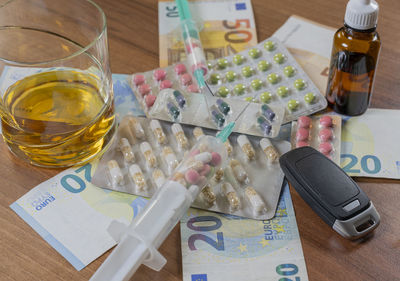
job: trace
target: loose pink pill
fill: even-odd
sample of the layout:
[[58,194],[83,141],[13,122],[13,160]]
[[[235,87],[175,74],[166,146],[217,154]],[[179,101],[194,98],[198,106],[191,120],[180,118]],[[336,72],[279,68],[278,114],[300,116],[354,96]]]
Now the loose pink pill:
[[325,128],[321,130],[320,129],[319,136],[319,137],[322,142],[326,142],[331,140],[333,138],[333,134],[331,129]]
[[296,133],[296,140],[299,141],[303,141],[308,139],[309,135],[309,130],[304,128],[299,128]]
[[203,168],[200,173],[201,176],[207,176],[209,174],[210,170],[211,170],[210,165],[206,164],[203,166]]
[[199,180],[200,176],[200,175],[197,171],[193,169],[188,169],[190,170],[187,170],[185,174],[185,178],[189,183],[194,184]]
[[177,75],[180,75],[186,73],[187,69],[186,71],[186,67],[185,65],[180,63],[180,64],[175,65],[174,70]]
[[221,163],[222,159],[220,154],[216,152],[212,152],[211,155],[212,156],[211,165],[216,166],[217,166]]
[[332,127],[332,118],[329,116],[324,116],[320,118],[320,125],[323,127]]
[[188,85],[187,90],[192,93],[199,93],[199,89],[197,85],[193,84],[189,84],[191,85]]
[[330,153],[332,150],[332,145],[328,142],[324,142],[319,145],[319,151],[325,155],[331,154]]
[[138,74],[133,77],[133,81],[134,85],[136,85],[137,86],[142,84],[145,83],[145,79],[144,75]]
[[138,90],[142,97],[143,97],[148,94],[150,93],[151,89],[150,85],[146,84],[143,84],[139,86],[138,89]]
[[159,86],[161,90],[164,89],[168,88],[172,88],[173,84],[170,80],[163,80],[162,82],[161,80],[160,86]]
[[311,124],[311,118],[307,116],[300,116],[297,123],[300,128],[309,128]]
[[156,81],[160,81],[165,79],[166,75],[166,71],[163,69],[158,69],[154,71],[153,74],[153,75],[156,80]]
[[296,148],[307,146],[309,146],[308,142],[302,141],[300,141],[296,143]]
[[145,101],[147,107],[151,107],[153,106],[156,99],[156,96],[152,95],[153,94],[148,94],[147,96],[146,94]]
[[186,73],[184,74],[181,76],[180,75],[180,80],[182,85],[186,86],[192,83],[192,78],[190,74]]

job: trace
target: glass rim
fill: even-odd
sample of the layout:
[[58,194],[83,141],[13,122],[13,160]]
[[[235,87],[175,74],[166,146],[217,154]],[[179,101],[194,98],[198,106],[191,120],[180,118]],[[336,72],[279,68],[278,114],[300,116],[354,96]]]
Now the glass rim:
[[[100,6],[98,4],[91,0],[84,0],[87,2],[91,3],[100,13],[103,22],[102,25],[101,30],[98,35],[85,46],[79,50],[65,57],[46,61],[34,62],[21,62],[9,60],[4,58],[0,56],[0,60],[8,64],[16,66],[31,66],[47,64],[61,61],[70,59],[79,55],[85,52],[93,46],[106,32],[107,26],[106,17],[104,12]],[[4,6],[13,1],[14,0],[8,0],[4,5],[0,6],[0,8]],[[60,36],[60,35],[56,33],[52,33],[58,35],[56,36]],[[70,40],[66,37],[61,36],[66,39]]]

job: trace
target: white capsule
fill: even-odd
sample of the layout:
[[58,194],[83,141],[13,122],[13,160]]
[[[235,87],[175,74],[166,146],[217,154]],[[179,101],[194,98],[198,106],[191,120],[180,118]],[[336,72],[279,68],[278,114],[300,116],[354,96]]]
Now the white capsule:
[[188,139],[186,137],[182,128],[180,124],[176,123],[174,123],[171,128],[173,133],[175,137],[179,147],[181,150],[185,150],[188,149],[189,145]]
[[152,120],[150,123],[150,127],[157,141],[160,145],[163,144],[167,143],[167,138],[163,130],[159,121],[157,120]]
[[163,148],[162,153],[163,158],[165,161],[168,167],[169,173],[173,173],[171,172],[177,167],[179,163],[177,159],[175,154],[170,146],[167,146]]
[[127,138],[121,138],[119,142],[119,148],[123,155],[125,162],[130,163],[131,163],[135,162],[135,156],[131,148],[131,146]]
[[157,160],[149,143],[147,142],[142,142],[140,145],[140,149],[145,159],[148,166],[152,168],[157,166]]
[[129,167],[129,173],[139,191],[147,190],[147,187],[145,179],[143,173],[141,169],[138,165],[134,164]]
[[200,161],[205,164],[205,163],[209,163],[212,159],[212,154],[209,152],[204,152],[197,154],[194,156],[194,158],[195,161]]
[[115,160],[111,160],[107,162],[108,171],[110,178],[112,186],[123,185],[124,183],[123,175],[120,168],[118,164]]
[[136,138],[141,139],[145,138],[145,135],[144,130],[140,123],[136,118],[132,116],[128,116],[128,123]]
[[236,192],[232,186],[229,182],[225,182],[222,186],[222,191],[224,195],[225,195],[227,199],[229,204],[232,211],[236,210],[240,208],[240,201],[238,197]]
[[216,196],[213,190],[210,185],[207,185],[202,189],[201,194],[201,195],[204,201],[209,205],[214,205],[214,204],[216,200]]
[[250,186],[249,186],[245,188],[245,194],[250,203],[253,208],[253,210],[256,215],[261,215],[259,214],[264,213],[268,210],[267,209],[263,200],[254,188]]
[[152,174],[152,175],[154,182],[158,189],[161,188],[165,181],[165,176],[161,169],[155,169]]
[[249,160],[253,160],[255,157],[255,153],[254,149],[251,144],[248,138],[244,135],[240,135],[237,139],[237,141],[242,150],[246,155],[248,159]]
[[276,162],[279,157],[279,154],[275,148],[272,144],[270,140],[266,138],[264,138],[260,140],[260,145],[265,154],[267,158],[269,163],[271,163]]
[[193,130],[193,135],[197,141],[203,136],[204,136],[204,132],[203,132],[202,128],[199,127],[195,127]]
[[234,159],[232,159],[230,163],[232,170],[237,181],[241,183],[248,182],[248,176],[246,172],[243,167],[238,160]]

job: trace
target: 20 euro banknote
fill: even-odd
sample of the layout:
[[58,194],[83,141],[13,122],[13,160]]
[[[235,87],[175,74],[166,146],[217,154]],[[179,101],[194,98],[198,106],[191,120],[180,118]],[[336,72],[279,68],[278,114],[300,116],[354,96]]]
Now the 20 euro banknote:
[[341,143],[341,165],[345,172],[351,176],[389,178],[400,179],[400,146],[398,142],[400,135],[399,131],[389,124],[400,124],[400,110],[380,109],[374,109],[370,108],[362,116],[350,117],[342,116],[343,121]]
[[[15,212],[78,270],[83,268],[113,246],[115,242],[106,230],[113,219],[129,225],[132,220],[146,204],[146,199],[139,197],[99,188],[89,183],[94,172],[97,163],[91,163],[84,166],[68,169],[35,187],[10,206]],[[123,115],[129,112],[139,116],[144,115],[129,85],[129,75],[113,74],[114,101],[117,114]],[[0,79],[2,85],[12,83],[27,75],[35,73],[39,69],[9,68]]]
[[181,221],[181,233],[183,273],[183,281],[205,281],[210,280],[214,281],[271,280],[308,280],[307,272],[300,239],[288,185],[286,184],[282,192],[276,215],[272,220],[259,221],[194,209],[190,209],[188,213]]
[[[257,36],[252,6],[250,0],[191,0],[190,5],[193,19],[195,20],[199,28],[202,45],[207,59],[213,59],[239,52],[257,44]],[[179,25],[179,18],[177,6],[174,1],[160,1],[158,5],[159,21],[159,47],[160,67],[164,67],[175,63],[181,61],[186,57],[183,42]]]

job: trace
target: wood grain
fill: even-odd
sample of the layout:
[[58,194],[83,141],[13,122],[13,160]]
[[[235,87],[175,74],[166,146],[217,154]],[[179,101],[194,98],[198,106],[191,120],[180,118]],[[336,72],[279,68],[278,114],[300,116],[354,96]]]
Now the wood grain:
[[[372,237],[359,242],[350,242],[337,235],[308,207],[295,191],[291,190],[310,281],[311,280],[400,280],[400,217],[398,216],[400,204],[400,182],[395,180],[367,179],[356,179],[374,203],[381,216],[381,224]],[[9,205],[41,182],[57,174],[60,170],[47,170],[31,166],[17,159],[9,153],[7,148],[1,140],[0,148],[0,280],[88,280],[104,260],[108,253],[99,258],[86,268],[78,272],[10,209]],[[118,1],[106,0],[95,1],[104,9],[108,20],[109,48],[112,73],[130,73],[149,70],[158,67],[158,23],[157,2],[153,0],[122,0]],[[383,43],[372,102],[372,107],[400,109],[400,59],[400,28],[398,17],[400,10],[400,0],[381,0],[378,30]],[[259,40],[268,37],[293,14],[330,26],[339,28],[342,24],[347,0],[324,1],[316,0],[252,0]],[[160,272],[155,272],[142,265],[132,280],[182,280],[182,271],[179,226],[175,228],[160,249],[162,254],[166,256],[168,263]]]

